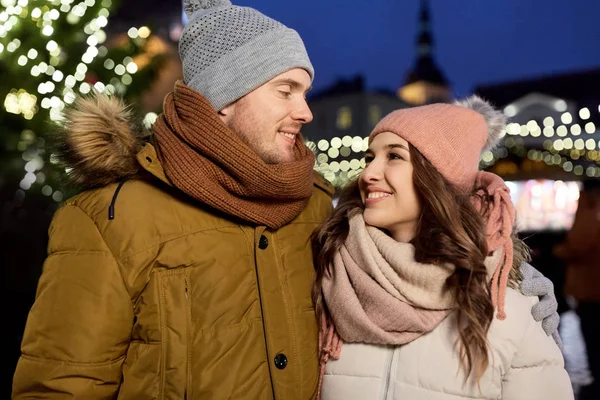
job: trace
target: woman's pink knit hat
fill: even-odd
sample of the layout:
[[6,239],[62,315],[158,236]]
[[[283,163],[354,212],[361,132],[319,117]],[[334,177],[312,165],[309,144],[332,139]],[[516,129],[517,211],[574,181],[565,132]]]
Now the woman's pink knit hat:
[[[479,171],[479,162],[482,152],[493,149],[498,143],[506,123],[506,116],[489,103],[477,96],[472,96],[464,100],[457,101],[452,104],[434,104],[397,110],[389,114],[377,124],[370,136],[370,141],[380,133],[391,132],[403,138],[427,158],[440,174],[453,184],[468,193],[476,189],[485,190],[490,197],[490,203],[485,218],[488,247],[490,253],[502,247],[504,251],[504,257],[493,273],[491,288],[492,301],[498,312],[498,318],[505,319],[504,300],[509,274],[513,261],[513,249],[511,236],[515,220],[515,213],[508,188],[500,177],[489,172]],[[473,204],[480,212],[482,207],[480,196],[472,196]]]
[[450,104],[434,104],[397,110],[389,114],[377,124],[370,136],[370,141],[381,132],[392,132],[403,138],[424,155],[446,179],[460,188],[470,191],[473,187],[478,170],[481,152],[494,148],[500,140],[501,133],[505,126],[506,119],[503,113],[495,109],[489,103],[477,96],[472,96],[467,99]]

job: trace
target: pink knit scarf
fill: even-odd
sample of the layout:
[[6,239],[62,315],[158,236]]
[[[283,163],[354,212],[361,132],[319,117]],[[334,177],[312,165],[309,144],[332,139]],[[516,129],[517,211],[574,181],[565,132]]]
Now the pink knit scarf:
[[472,197],[473,203],[477,210],[481,212],[482,208],[481,196],[489,196],[490,200],[485,218],[488,252],[494,252],[501,248],[504,256],[494,268],[491,283],[491,291],[492,302],[497,311],[497,318],[502,320],[506,318],[504,307],[505,296],[510,273],[513,263],[513,244],[511,236],[515,220],[515,211],[510,196],[510,191],[500,176],[484,171],[479,171],[476,177],[475,188],[486,188],[479,191],[477,196]]
[[349,217],[349,234],[344,244],[334,257],[331,276],[324,276],[322,284],[323,296],[333,321],[323,318],[319,335],[320,353],[320,366],[319,393],[326,362],[330,357],[338,359],[343,341],[357,343],[384,344],[398,345],[407,343],[434,329],[455,307],[454,295],[446,284],[446,280],[454,271],[454,265],[421,264],[414,260],[414,246],[396,241],[377,228],[365,225],[362,212]]
[[[446,285],[446,280],[454,271],[454,265],[438,265],[417,263],[414,259],[414,247],[410,244],[397,242],[380,230],[366,225],[361,213],[349,217],[349,234],[344,244],[334,257],[331,276],[325,275],[322,282],[323,296],[332,319],[322,316],[319,334],[320,359],[319,398],[325,366],[330,357],[335,359],[339,358],[343,342],[398,345],[407,343],[434,329],[456,306],[453,294]],[[489,196],[488,208],[484,218],[489,252],[493,253],[485,262],[491,281],[491,297],[499,319],[505,319],[504,302],[509,276],[513,261],[513,246],[511,236],[515,219],[515,213],[508,188],[503,180],[495,174],[481,171],[477,174],[475,187],[482,188],[477,195]],[[477,210],[481,212],[483,207],[480,196],[474,196],[472,201]]]

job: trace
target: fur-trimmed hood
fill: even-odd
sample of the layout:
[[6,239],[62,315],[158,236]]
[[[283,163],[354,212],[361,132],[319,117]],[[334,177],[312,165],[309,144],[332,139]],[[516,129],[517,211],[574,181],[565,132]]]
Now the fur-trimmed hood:
[[149,134],[133,123],[132,111],[119,97],[102,94],[96,94],[78,98],[74,104],[65,111],[65,121],[58,133],[57,137],[60,162],[67,168],[70,183],[81,189],[87,189],[104,186],[119,181],[136,174],[140,168],[136,156],[146,141]]

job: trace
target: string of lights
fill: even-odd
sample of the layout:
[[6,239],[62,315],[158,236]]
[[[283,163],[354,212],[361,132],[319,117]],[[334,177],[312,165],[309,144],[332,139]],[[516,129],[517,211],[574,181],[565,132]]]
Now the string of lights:
[[[52,179],[54,187],[47,181],[50,170],[59,163],[55,154],[49,154],[44,137],[47,133],[42,126],[47,121],[56,124],[61,124],[65,107],[74,102],[77,96],[88,94],[92,92],[125,95],[140,67],[135,60],[135,54],[114,58],[106,44],[107,35],[104,29],[108,24],[113,4],[111,0],[86,0],[82,1],[66,0],[0,0],[4,10],[0,12],[0,62],[14,65],[16,75],[29,77],[25,81],[16,79],[9,84],[7,93],[0,92],[3,107],[6,112],[23,118],[22,128],[16,150],[21,152],[24,172],[15,199],[21,201],[32,187],[38,187],[42,194],[50,197],[56,202],[62,202],[64,195],[59,188],[58,179]],[[152,31],[147,26],[129,28],[128,37],[141,52]],[[62,34],[65,29],[76,32],[74,36]],[[107,71],[98,74],[98,65]],[[98,79],[100,74],[106,79]],[[124,52],[115,51],[117,55]]]
[[[553,117],[549,116],[541,120],[542,127],[536,120],[530,120],[527,124],[509,123],[502,134],[503,140],[497,149],[483,153],[480,162],[481,168],[490,168],[510,154],[526,157],[530,160],[543,162],[547,165],[559,167],[578,178],[584,175],[591,177],[600,177],[600,141],[596,136],[596,124],[590,120],[592,111],[586,107],[580,108],[578,115],[581,123],[575,123],[572,114],[566,111],[567,103],[560,99],[554,107],[559,111],[563,111],[560,117],[560,123],[557,127]],[[336,186],[343,186],[365,168],[363,154],[368,147],[368,137],[344,136],[316,142],[308,141],[307,145],[316,153],[315,169]],[[541,144],[540,148],[526,148],[525,138],[547,138]],[[504,109],[506,117],[514,117],[518,110],[513,106],[509,106]]]

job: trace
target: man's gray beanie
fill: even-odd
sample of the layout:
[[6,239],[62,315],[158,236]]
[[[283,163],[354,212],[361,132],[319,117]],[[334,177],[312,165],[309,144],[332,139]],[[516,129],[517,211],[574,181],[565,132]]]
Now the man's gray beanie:
[[206,97],[217,111],[232,103],[278,75],[294,68],[304,68],[314,79],[314,71],[303,43],[297,32],[251,8],[245,7],[233,6],[229,0],[184,0],[184,9],[188,18],[188,22],[180,38],[179,51],[183,66],[184,83]]

